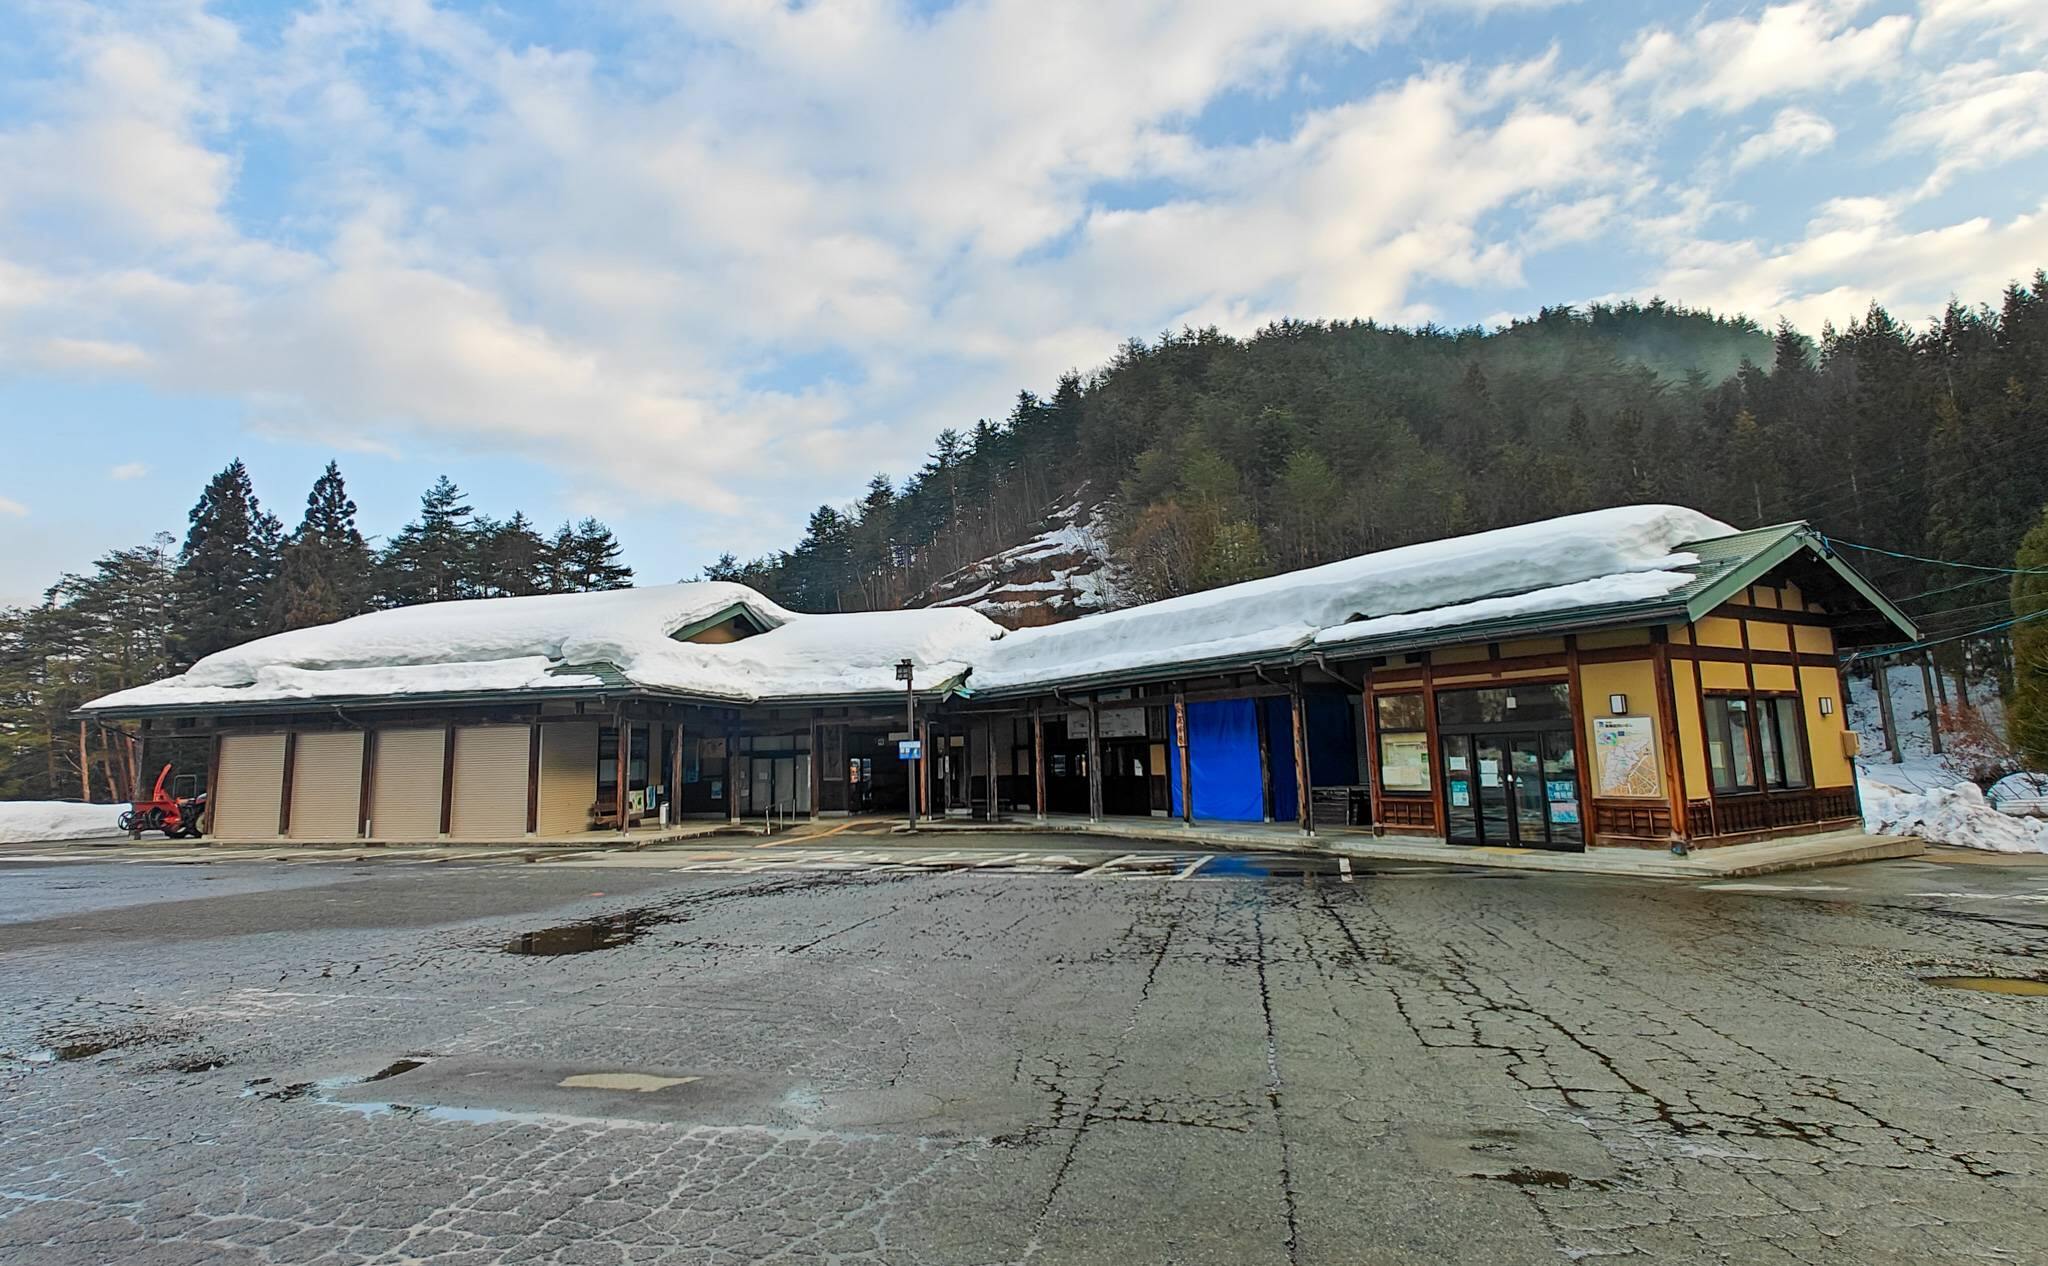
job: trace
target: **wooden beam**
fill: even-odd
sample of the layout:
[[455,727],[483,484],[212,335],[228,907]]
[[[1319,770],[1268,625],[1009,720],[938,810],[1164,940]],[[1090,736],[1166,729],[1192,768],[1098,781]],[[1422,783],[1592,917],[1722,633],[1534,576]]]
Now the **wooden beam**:
[[452,822],[452,801],[455,760],[456,726],[448,723],[444,728],[444,742],[443,765],[440,793],[439,834],[445,836],[451,832]]
[[1426,652],[1421,664],[1427,750],[1424,765],[1430,776],[1430,798],[1436,833],[1446,837],[1448,818],[1446,781],[1440,767],[1442,759],[1439,737],[1434,666]]
[[219,776],[221,760],[222,735],[217,731],[212,738],[206,787],[207,802],[203,814],[203,833],[209,837],[213,834],[218,798]]
[[1090,731],[1087,742],[1089,815],[1091,821],[1098,821],[1103,815],[1099,705],[1095,697],[1090,695],[1088,710],[1090,721]]
[[679,716],[673,724],[672,756],[669,773],[668,802],[672,806],[669,816],[670,825],[680,824],[682,810],[684,758],[684,744],[686,740],[686,731],[682,720]]
[[810,745],[809,778],[810,816],[813,821],[817,820],[820,813],[823,773],[821,761],[820,728],[814,709],[809,723]]
[[1047,760],[1045,747],[1043,714],[1039,706],[1035,703],[1032,710],[1032,747],[1034,767],[1034,788],[1036,815],[1041,822],[1048,814],[1047,793]]
[[281,793],[278,817],[277,834],[281,837],[287,836],[289,831],[295,770],[296,731],[287,730],[284,737]]
[[1177,776],[1181,805],[1181,817],[1184,825],[1192,825],[1191,755],[1189,749],[1189,733],[1186,696],[1184,692],[1176,688],[1173,702],[1174,726],[1177,760]]
[[1314,836],[1312,789],[1307,748],[1307,735],[1305,705],[1301,684],[1300,669],[1291,671],[1289,685],[1290,721],[1293,738],[1294,775],[1296,788],[1298,826],[1304,836]]
[[739,780],[741,769],[739,759],[737,721],[728,721],[726,728],[726,795],[729,823],[737,825],[740,821],[739,800]]
[[530,724],[526,792],[525,831],[529,836],[537,832],[539,780],[542,734],[542,724],[537,720]]
[[1377,668],[1368,666],[1361,685],[1362,713],[1362,742],[1365,749],[1360,775],[1366,779],[1368,789],[1370,825],[1377,829],[1383,825],[1381,774],[1379,763],[1376,698],[1374,691]]
[[987,821],[994,822],[1000,819],[1000,801],[998,786],[994,717],[984,719],[983,728],[984,742],[986,749],[984,763],[986,773]]
[[615,804],[619,833],[628,831],[628,818],[632,748],[632,727],[622,704],[615,712]]
[[357,833],[359,837],[369,838],[375,824],[370,819],[374,792],[376,729],[366,727],[363,731],[363,739],[359,791]]
[[1583,690],[1580,675],[1578,639],[1576,634],[1566,634],[1568,696],[1574,733],[1574,761],[1575,789],[1578,800],[1579,826],[1582,846],[1592,846],[1594,825],[1587,758],[1591,751]]

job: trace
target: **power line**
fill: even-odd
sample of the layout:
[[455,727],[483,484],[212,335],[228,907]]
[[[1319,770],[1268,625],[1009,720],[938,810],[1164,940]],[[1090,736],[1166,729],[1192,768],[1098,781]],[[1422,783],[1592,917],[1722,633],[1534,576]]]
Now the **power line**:
[[1822,534],[1820,538],[1824,547],[1839,546],[1931,565],[2009,575],[2048,575],[2048,568],[2023,569],[1964,563],[1921,556],[1868,545],[1834,539]]
[[1849,663],[1911,652],[1955,641],[2001,631],[2023,623],[2048,617],[2048,606],[2025,615],[2015,617],[1979,628],[1930,639],[1854,652],[1848,658]]

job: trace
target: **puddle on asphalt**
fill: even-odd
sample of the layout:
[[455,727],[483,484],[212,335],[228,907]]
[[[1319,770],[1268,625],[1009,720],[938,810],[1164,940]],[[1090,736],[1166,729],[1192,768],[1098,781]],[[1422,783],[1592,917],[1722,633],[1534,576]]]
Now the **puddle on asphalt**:
[[1921,978],[1924,983],[1943,988],[2021,996],[2048,996],[2048,981],[2036,979],[1987,976],[1933,976]]
[[1476,1173],[1468,1176],[1480,1179],[1503,1182],[1524,1187],[1540,1187],[1554,1189],[1610,1190],[1613,1184],[1605,1180],[1585,1178],[1562,1171],[1528,1168],[1518,1168],[1499,1173]]
[[503,952],[520,955],[553,956],[585,953],[617,947],[636,941],[656,920],[648,911],[630,911],[617,915],[605,916],[521,934],[503,945]]
[[1220,854],[1204,865],[1200,873],[1211,878],[1234,876],[1251,878],[1300,879],[1312,873],[1334,875],[1338,873],[1334,862],[1319,865],[1312,871],[1297,857],[1284,858],[1258,855]]

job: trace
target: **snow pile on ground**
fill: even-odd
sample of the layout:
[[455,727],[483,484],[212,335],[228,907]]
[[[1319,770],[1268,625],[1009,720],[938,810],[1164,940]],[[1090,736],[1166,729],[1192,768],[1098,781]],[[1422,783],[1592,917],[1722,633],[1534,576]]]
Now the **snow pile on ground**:
[[55,801],[0,802],[0,844],[100,838],[120,835],[117,819],[129,807],[124,804],[100,805]]
[[1629,506],[1392,549],[1299,571],[1012,634],[979,657],[971,684],[977,688],[1009,688],[1227,655],[1276,652],[1304,646],[1319,633],[1342,625],[1468,607],[1439,617],[1438,623],[1468,618],[1470,604],[1642,573],[1660,573],[1648,582],[1660,594],[1676,586],[1665,579],[1698,559],[1675,552],[1685,543],[1729,534],[1735,529],[1697,512],[1676,506]]
[[1975,784],[1963,783],[1916,793],[1868,783],[1861,789],[1866,829],[1875,834],[1912,835],[1927,842],[2006,853],[2048,853],[2048,820],[2008,816],[1995,810]]
[[[601,686],[589,668],[609,665],[637,684],[739,702],[829,694],[894,692],[894,664],[912,658],[920,685],[935,685],[966,672],[970,656],[1003,630],[971,609],[925,610],[845,615],[807,615],[788,611],[745,585],[709,581],[591,593],[471,600],[392,609],[264,638],[202,659],[184,674],[103,698],[88,707],[181,706],[263,701]],[[737,641],[709,644],[676,641],[672,634],[740,607],[769,630]]]
[[1986,794],[1988,802],[2004,813],[2048,818],[2048,774],[2023,772],[2008,775],[1994,784]]

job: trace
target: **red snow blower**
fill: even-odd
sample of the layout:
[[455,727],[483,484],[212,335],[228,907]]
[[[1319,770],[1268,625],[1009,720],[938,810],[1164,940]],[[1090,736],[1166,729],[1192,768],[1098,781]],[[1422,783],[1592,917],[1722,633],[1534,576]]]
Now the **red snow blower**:
[[136,840],[146,831],[160,831],[168,838],[198,838],[201,834],[201,823],[206,802],[206,793],[182,797],[166,787],[175,788],[172,764],[165,764],[156,781],[149,800],[132,802],[130,810],[119,817],[118,826]]

